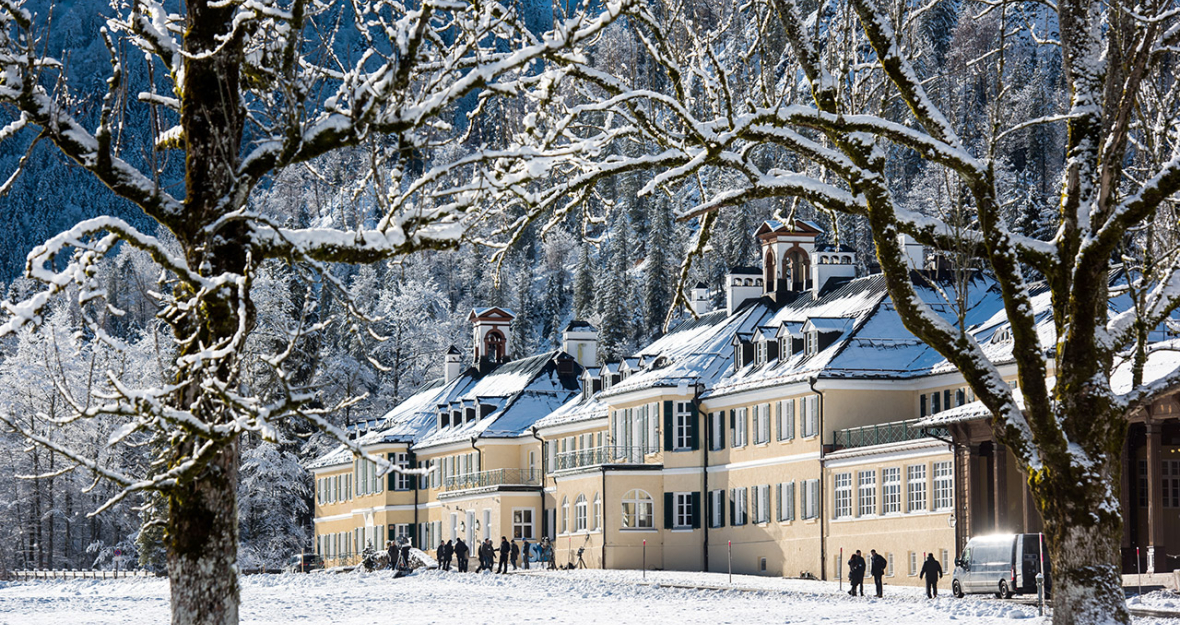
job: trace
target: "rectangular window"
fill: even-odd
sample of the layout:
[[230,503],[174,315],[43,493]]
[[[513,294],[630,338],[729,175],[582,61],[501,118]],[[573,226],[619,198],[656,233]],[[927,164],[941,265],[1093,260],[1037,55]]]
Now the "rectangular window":
[[1163,484],[1162,492],[1163,498],[1163,507],[1168,508],[1180,508],[1180,460],[1164,460],[1161,467]]
[[954,571],[950,566],[950,555],[948,549],[940,549],[940,560],[943,571]]
[[674,493],[674,515],[673,520],[675,529],[687,529],[692,527],[694,511],[692,505],[692,493]]
[[648,447],[645,453],[654,453],[660,450],[658,423],[659,425],[660,421],[658,417],[659,413],[659,403],[652,403],[647,406],[647,410],[649,417],[647,422],[648,436]]
[[731,490],[730,494],[732,515],[731,524],[735,526],[745,525],[747,521],[747,515],[748,511],[747,504],[747,490],[744,488],[737,488]]
[[691,419],[692,417],[691,402],[676,402],[675,406],[674,423],[674,437],[675,449],[679,451],[684,450],[688,450],[692,448],[692,439],[691,441],[692,427]]
[[913,551],[908,552],[909,568],[908,576],[917,576],[918,572],[918,553]]
[[805,502],[803,502],[803,514],[805,519],[813,519],[818,517],[819,513],[819,479],[807,480],[804,488]]
[[757,513],[755,517],[755,522],[761,524],[770,522],[770,495],[769,484],[766,485],[760,485],[756,487]]
[[[411,489],[412,485],[411,481],[412,476],[405,473],[397,473],[394,482],[395,490],[400,491],[407,491]],[[408,453],[396,453],[395,460],[396,466],[404,470],[409,468],[409,460]]]
[[777,436],[779,441],[786,441],[794,438],[795,422],[795,403],[794,399],[791,399],[778,402]]
[[926,511],[926,466],[925,464],[907,466],[907,477],[908,481],[907,496],[908,505],[907,511],[911,513],[917,512]]
[[902,512],[901,503],[901,473],[900,468],[896,467],[882,469],[883,495],[883,514],[896,514]]
[[778,484],[778,521],[782,522],[793,521],[795,517],[795,482],[787,482]]
[[858,472],[858,516],[872,516],[876,514],[876,496],[877,492],[876,471],[874,470]]
[[894,577],[895,567],[895,561],[894,554],[891,552],[886,554],[887,563],[886,576],[890,577]]
[[835,496],[834,517],[838,519],[852,516],[852,473],[839,473],[834,476],[835,487],[834,492]]
[[934,465],[933,501],[935,510],[953,510],[954,504],[953,464],[951,461],[935,462]]
[[483,536],[484,540],[491,538],[491,509],[483,509],[483,520],[482,524]]
[[725,411],[709,413],[709,417],[711,425],[711,431],[710,450],[717,451],[724,448],[724,443]]
[[732,437],[733,443],[733,447],[737,448],[746,446],[747,412],[747,408],[743,407],[734,410],[733,433]]
[[770,430],[770,403],[755,405],[755,417],[754,430],[755,444],[764,444],[769,443],[771,437]]
[[710,528],[718,528],[724,526],[724,513],[725,501],[724,490],[715,490],[710,492]]

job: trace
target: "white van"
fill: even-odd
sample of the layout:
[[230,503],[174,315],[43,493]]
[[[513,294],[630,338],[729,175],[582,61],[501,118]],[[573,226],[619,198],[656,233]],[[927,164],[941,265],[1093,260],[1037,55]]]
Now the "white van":
[[974,537],[970,539],[961,556],[955,562],[956,566],[952,578],[952,593],[957,597],[973,593],[992,593],[1001,598],[1008,598],[1015,594],[1037,594],[1036,575],[1043,570],[1045,578],[1045,593],[1048,598],[1051,585],[1048,553],[1043,544],[1043,534],[1006,534]]

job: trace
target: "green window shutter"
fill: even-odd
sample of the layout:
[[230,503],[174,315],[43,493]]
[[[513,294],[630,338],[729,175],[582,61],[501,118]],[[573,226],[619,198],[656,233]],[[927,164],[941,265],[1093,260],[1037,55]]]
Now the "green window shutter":
[[691,527],[696,529],[701,527],[701,512],[700,508],[701,492],[691,492]]
[[673,504],[674,494],[669,492],[664,494],[664,529],[670,529],[673,527]]
[[716,445],[717,449],[725,449],[725,422],[724,411],[721,411],[718,423],[719,427],[717,432],[715,433],[716,437]]
[[417,544],[420,542],[418,535],[418,524],[412,524],[414,523],[408,525],[408,538],[410,542],[411,546],[417,546],[418,548],[422,548],[422,546]]
[[[391,491],[395,490],[395,478],[398,473],[392,471],[387,474],[387,490]],[[392,464],[396,464],[396,453],[387,453],[387,460]]]
[[[689,422],[690,436],[690,449],[695,451],[700,449],[699,430],[700,413],[698,409],[699,405],[695,402],[690,402],[690,418]],[[694,515],[696,509],[694,507]]]
[[664,430],[664,451],[671,451],[674,447],[673,407],[673,402],[669,400],[663,401],[663,410],[664,416],[663,420]]
[[388,541],[394,541],[396,538],[396,525],[391,524],[387,526]]

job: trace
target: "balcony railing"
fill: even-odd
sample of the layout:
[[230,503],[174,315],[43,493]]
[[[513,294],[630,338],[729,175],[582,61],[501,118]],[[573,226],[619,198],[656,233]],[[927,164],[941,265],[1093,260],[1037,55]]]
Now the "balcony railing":
[[836,448],[855,448],[908,441],[931,437],[949,438],[949,431],[944,427],[933,427],[919,428],[914,425],[918,420],[910,420],[865,426],[834,431],[833,443]]
[[484,471],[456,476],[447,477],[444,483],[443,491],[454,491],[487,488],[505,485],[524,486],[541,486],[541,480],[540,471],[536,470],[507,468]]
[[560,453],[556,454],[554,466],[549,469],[553,472],[609,464],[643,464],[645,454],[654,453],[659,449],[638,447],[606,446],[591,449]]

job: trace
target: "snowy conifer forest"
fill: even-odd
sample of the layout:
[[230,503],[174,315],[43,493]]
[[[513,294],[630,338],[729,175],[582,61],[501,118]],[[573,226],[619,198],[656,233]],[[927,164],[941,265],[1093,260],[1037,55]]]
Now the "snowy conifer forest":
[[[621,0],[595,3],[263,0],[184,3],[153,0],[3,0],[0,24],[0,191],[6,244],[0,252],[4,312],[0,322],[0,569],[111,567],[116,550],[157,571],[271,570],[311,544],[311,478],[301,463],[344,441],[346,426],[378,417],[441,372],[447,347],[470,348],[469,312],[479,305],[515,310],[515,356],[556,348],[566,323],[585,318],[600,328],[603,361],[628,355],[686,316],[685,292],[702,281],[721,304],[726,270],[760,263],[753,232],[764,219],[811,219],[827,228],[826,242],[856,248],[859,276],[883,271],[908,328],[953,361],[997,419],[996,431],[1037,476],[1040,497],[1066,482],[1083,486],[1077,509],[1103,511],[1088,532],[1071,533],[1082,513],[1045,503],[1061,547],[1107,556],[1118,519],[1110,461],[1121,448],[1119,417],[1177,378],[1118,397],[1100,383],[1077,392],[1077,380],[1101,379],[1118,353],[1147,358],[1146,333],[1180,306],[1175,210],[1180,178],[1180,97],[1175,64],[1180,48],[1180,8],[1174,0],[1107,4],[941,0]],[[1017,337],[1025,403],[1018,407],[974,342],[909,299],[897,235],[916,237],[955,269],[978,269],[998,277]],[[1061,336],[1055,355],[1037,347],[1027,285],[1042,280],[1053,286]],[[1113,573],[1078,569],[1077,623],[1109,609]],[[1135,309],[1105,324],[1105,275],[1117,263],[1134,276]],[[185,520],[235,504],[238,524],[178,547],[165,537],[191,531]],[[173,590],[174,622],[236,621],[237,582],[229,581],[232,611],[202,615],[197,594]],[[1045,388],[1045,358],[1093,365],[1076,373],[1058,364],[1058,389]],[[1063,579],[1070,579],[1069,554],[1060,552]],[[217,582],[198,578],[195,589],[216,590]]]

